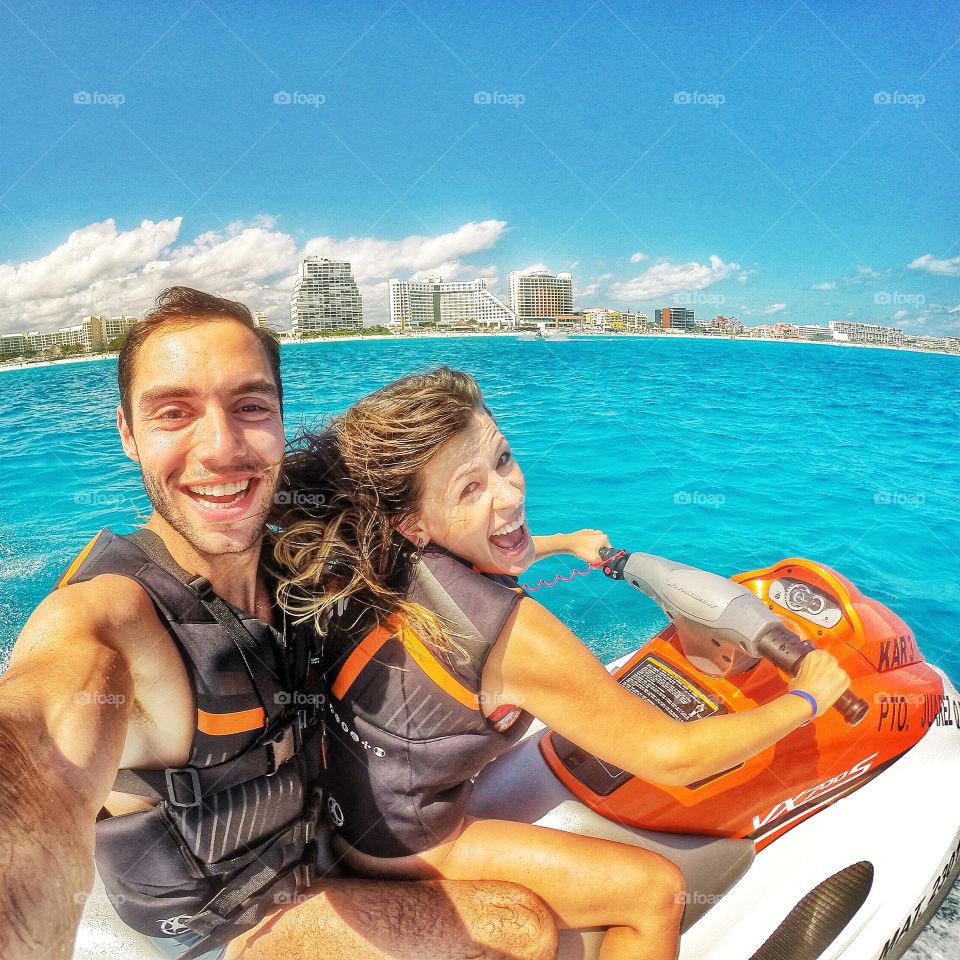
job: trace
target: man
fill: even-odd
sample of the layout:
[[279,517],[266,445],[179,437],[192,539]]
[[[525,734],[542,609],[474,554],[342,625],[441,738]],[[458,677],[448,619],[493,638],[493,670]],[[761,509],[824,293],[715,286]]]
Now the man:
[[173,957],[261,960],[330,957],[546,957],[555,954],[555,925],[542,903],[520,887],[496,883],[380,883],[324,877],[330,864],[313,834],[318,817],[323,712],[311,644],[276,608],[262,543],[277,485],[285,446],[278,344],[272,334],[255,326],[246,307],[181,286],[161,293],[156,308],[132,329],[120,356],[118,426],[124,452],[139,465],[154,512],[133,539],[102,532],[69,567],[56,589],[33,613],[15,646],[9,669],[0,682],[0,957],[70,957],[85,894],[92,887],[94,843],[101,876],[122,918]]

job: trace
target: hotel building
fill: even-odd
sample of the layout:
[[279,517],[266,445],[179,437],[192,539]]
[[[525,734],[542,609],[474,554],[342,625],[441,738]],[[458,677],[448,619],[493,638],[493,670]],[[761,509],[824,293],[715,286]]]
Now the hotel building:
[[667,308],[660,308],[655,311],[655,323],[663,329],[694,330],[696,326],[693,310],[685,307],[674,306]]
[[292,328],[296,336],[300,337],[307,333],[341,330],[359,330],[363,324],[362,300],[352,273],[350,263],[317,257],[307,257],[299,266],[293,295],[290,302]]
[[877,343],[895,346],[903,346],[904,334],[902,328],[895,328],[882,325],[857,322],[853,321],[830,321],[829,326],[833,339],[846,342],[867,343]]
[[41,353],[57,347],[78,346],[88,351],[97,352],[105,350],[112,340],[126,332],[137,321],[137,317],[127,316],[108,317],[104,315],[84,316],[79,323],[60,328],[54,331],[33,331],[23,334],[15,333],[0,335],[0,357],[14,357],[32,353]]
[[516,315],[488,290],[488,279],[480,278],[467,282],[444,282],[438,277],[424,280],[403,281],[396,279],[389,280],[390,325],[404,330],[432,324],[438,327],[473,323],[483,326],[516,326]]
[[573,314],[572,274],[568,273],[561,273],[554,275],[547,273],[533,273],[525,274],[519,271],[513,271],[508,275],[509,307],[519,322],[555,319],[559,316]]

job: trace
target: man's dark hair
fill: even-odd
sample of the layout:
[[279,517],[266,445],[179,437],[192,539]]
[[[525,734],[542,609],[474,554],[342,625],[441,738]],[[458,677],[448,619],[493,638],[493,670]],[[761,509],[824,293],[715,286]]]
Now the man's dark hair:
[[155,307],[145,314],[142,320],[131,327],[119,355],[118,378],[121,405],[127,422],[132,427],[131,389],[139,352],[147,338],[157,330],[197,325],[210,320],[232,319],[247,327],[255,336],[266,354],[276,385],[282,414],[282,389],[279,340],[273,330],[255,325],[250,310],[243,304],[184,286],[175,286],[163,290],[157,298]]

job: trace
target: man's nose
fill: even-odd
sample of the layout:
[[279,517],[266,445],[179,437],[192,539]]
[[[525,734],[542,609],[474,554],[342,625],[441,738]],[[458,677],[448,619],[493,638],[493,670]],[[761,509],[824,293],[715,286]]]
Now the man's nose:
[[194,452],[198,459],[221,463],[231,462],[244,455],[245,445],[238,425],[234,423],[228,412],[220,408],[210,408],[205,412],[198,425],[197,441]]

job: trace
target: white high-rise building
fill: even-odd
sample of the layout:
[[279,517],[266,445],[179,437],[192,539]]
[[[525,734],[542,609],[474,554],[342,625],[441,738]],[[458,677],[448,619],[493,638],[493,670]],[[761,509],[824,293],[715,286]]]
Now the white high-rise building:
[[363,324],[362,301],[349,262],[331,260],[319,257],[308,257],[300,263],[293,296],[290,302],[292,328],[296,336],[323,331],[360,329]]
[[573,313],[572,275],[568,273],[553,275],[544,272],[536,273],[524,273],[520,271],[513,271],[508,276],[509,298],[509,307],[519,321],[552,319],[556,317]]
[[415,328],[430,323],[439,327],[468,323],[475,323],[482,326],[515,326],[516,318],[512,311],[489,291],[487,278],[480,278],[467,282],[444,282],[438,277],[424,280],[403,281],[396,279],[389,280],[390,310],[390,325],[403,329]]

